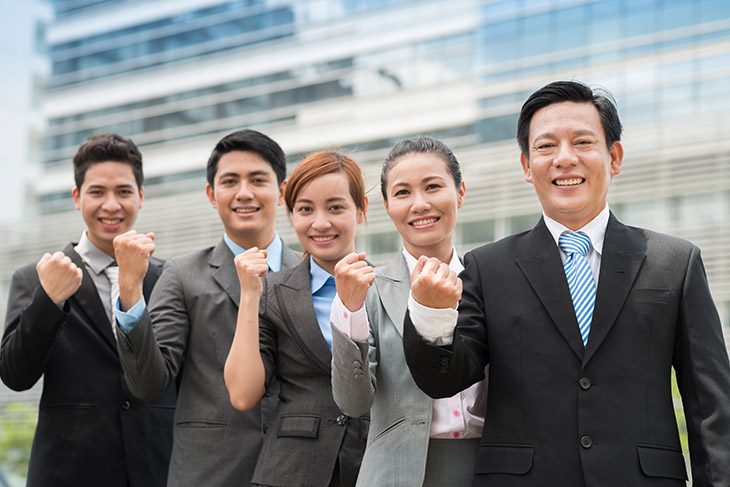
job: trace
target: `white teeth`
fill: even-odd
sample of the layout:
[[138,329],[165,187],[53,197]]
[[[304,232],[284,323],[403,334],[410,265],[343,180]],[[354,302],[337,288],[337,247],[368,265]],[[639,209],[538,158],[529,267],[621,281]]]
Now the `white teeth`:
[[575,185],[579,184],[583,182],[583,178],[573,178],[571,179],[567,179],[557,180],[556,179],[555,184],[559,186],[566,186]]
[[332,236],[329,236],[325,237],[311,237],[314,241],[319,242],[326,242],[334,239],[336,237]]
[[120,222],[122,220],[120,219],[107,219],[101,218],[100,221],[105,224],[110,225],[114,225]]
[[429,219],[425,219],[412,222],[410,223],[414,226],[418,226],[427,225],[435,222],[439,219],[435,218],[427,218]]
[[234,210],[238,213],[252,213],[257,211],[257,209],[255,208],[238,208]]

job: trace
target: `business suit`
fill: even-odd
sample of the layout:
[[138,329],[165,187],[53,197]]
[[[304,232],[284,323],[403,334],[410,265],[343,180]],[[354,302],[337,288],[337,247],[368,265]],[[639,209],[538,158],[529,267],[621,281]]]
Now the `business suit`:
[[[63,251],[83,273],[81,286],[65,303],[62,309],[52,302],[41,286],[34,263],[27,265],[14,272],[9,296],[5,330],[0,353],[0,370],[4,382],[14,390],[29,390],[43,375],[44,380],[37,427],[31,451],[27,485],[31,487],[66,486],[112,487],[165,486],[172,439],[172,420],[175,402],[175,388],[163,390],[159,399],[147,402],[135,398],[129,390],[121,368],[109,317],[80,256],[70,244]],[[144,295],[148,297],[161,271],[163,261],[151,259],[143,286]]]
[[343,485],[354,485],[365,444],[369,422],[368,418],[349,418],[341,413],[333,399],[330,379],[332,355],[323,336],[316,317],[312,301],[309,258],[295,268],[265,277],[260,305],[259,328],[261,357],[265,368],[267,385],[276,377],[280,385],[279,403],[267,433],[253,480],[255,484],[275,486],[318,487],[329,485],[336,463],[344,480]]
[[[240,288],[234,264],[234,255],[222,239],[215,247],[199,250],[167,262],[158,285],[149,302],[149,308],[130,332],[119,331],[119,352],[132,392],[142,398],[155,397],[177,380],[179,384],[178,400],[175,418],[173,449],[168,484],[172,486],[217,486],[248,485],[261,447],[264,421],[261,403],[249,412],[239,412],[232,407],[223,377],[224,364],[234,335],[240,297]],[[282,247],[282,267],[289,267],[299,262],[299,257],[287,247]],[[262,401],[264,409],[272,410],[277,397],[271,396]]]
[[403,318],[406,312],[410,288],[410,277],[405,257],[401,253],[387,265],[375,269],[376,278],[367,295],[365,305],[370,326],[368,342],[353,341],[333,325],[333,365],[332,382],[334,399],[342,411],[351,416],[357,416],[370,410],[372,422],[367,447],[358,479],[358,486],[379,486],[420,487],[424,483],[434,401],[417,387],[406,365],[402,342]]
[[464,288],[453,345],[435,348],[420,339],[407,315],[404,327],[404,343],[407,361],[418,386],[434,397],[445,396],[481,378],[484,364],[490,363],[487,418],[477,461],[474,485],[505,486],[541,485],[598,486],[684,486],[686,475],[673,408],[670,386],[671,368],[675,368],[687,418],[695,486],[730,486],[730,400],[730,371],[719,319],[710,295],[698,248],[680,239],[623,225],[611,214],[606,230],[594,312],[587,348],[583,348],[558,248],[542,220],[530,231],[481,247],[468,254],[462,277]]

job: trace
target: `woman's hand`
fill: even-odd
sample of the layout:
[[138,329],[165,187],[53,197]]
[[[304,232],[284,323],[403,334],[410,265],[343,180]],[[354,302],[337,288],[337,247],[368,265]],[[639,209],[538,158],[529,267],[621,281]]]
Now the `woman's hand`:
[[347,309],[353,312],[361,308],[363,304],[369,288],[374,281],[375,277],[374,269],[365,261],[365,252],[359,253],[351,253],[338,262],[335,267],[335,281],[338,296]]

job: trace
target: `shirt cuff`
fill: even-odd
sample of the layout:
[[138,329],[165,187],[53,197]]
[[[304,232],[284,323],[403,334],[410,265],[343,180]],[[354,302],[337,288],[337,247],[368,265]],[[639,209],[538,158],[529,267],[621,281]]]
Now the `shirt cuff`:
[[337,294],[333,301],[331,310],[330,321],[344,334],[355,341],[368,341],[368,336],[369,324],[366,310],[364,304],[355,312],[350,312],[341,301]]
[[452,308],[432,308],[424,306],[417,302],[409,292],[408,308],[411,320],[416,330],[424,340],[438,346],[450,345],[453,341],[453,336],[458,318],[458,311]]
[[115,315],[118,326],[127,333],[131,331],[141,318],[146,308],[146,303],[143,296],[139,301],[126,312],[120,310],[120,300],[118,299],[115,305]]

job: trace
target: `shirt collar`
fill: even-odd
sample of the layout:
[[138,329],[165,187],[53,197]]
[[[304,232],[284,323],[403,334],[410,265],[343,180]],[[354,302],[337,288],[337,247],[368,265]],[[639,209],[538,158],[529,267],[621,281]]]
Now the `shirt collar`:
[[311,291],[313,295],[320,290],[328,281],[328,279],[332,278],[332,285],[334,285],[334,279],[332,275],[322,268],[316,263],[311,255],[309,256],[310,263],[310,275]]
[[[274,238],[266,249],[267,253],[267,260],[269,267],[273,272],[277,272],[281,270],[282,262],[282,256],[283,244],[277,232],[275,232]],[[242,253],[246,250],[237,244],[224,232],[223,238],[226,244],[234,255],[236,256]]]
[[111,264],[115,262],[115,259],[104,252],[92,243],[88,237],[86,232],[84,230],[78,244],[73,248],[76,252],[93,272],[98,275],[107,267]]
[[[464,267],[454,247],[452,247],[451,259],[449,263],[449,268],[454,271],[458,275],[464,268]],[[413,272],[418,259],[412,255],[403,247],[402,253],[406,261],[407,266],[409,275]]]
[[[599,255],[602,254],[602,249],[606,230],[610,214],[607,204],[602,211],[582,228],[578,230],[584,233],[590,238],[592,247]],[[556,243],[560,249],[558,241],[561,234],[565,232],[573,232],[560,223],[550,218],[543,213],[544,222]]]

